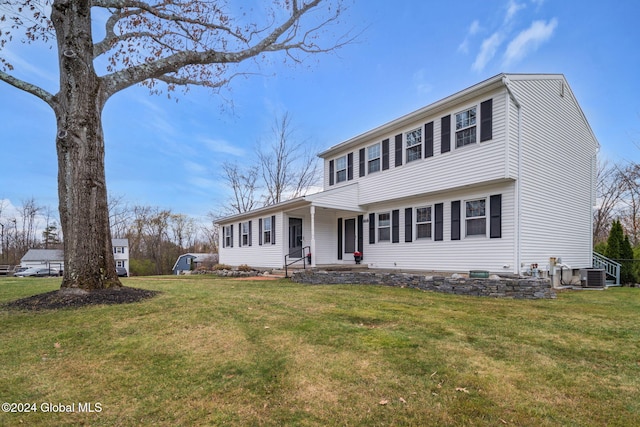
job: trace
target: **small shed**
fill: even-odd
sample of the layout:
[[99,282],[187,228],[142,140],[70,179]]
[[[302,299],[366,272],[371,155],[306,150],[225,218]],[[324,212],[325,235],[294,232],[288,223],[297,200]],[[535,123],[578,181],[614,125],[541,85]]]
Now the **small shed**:
[[185,272],[194,270],[201,266],[208,264],[214,265],[218,263],[218,254],[210,253],[188,253],[179,256],[177,260],[172,269],[173,274],[177,275],[182,274]]

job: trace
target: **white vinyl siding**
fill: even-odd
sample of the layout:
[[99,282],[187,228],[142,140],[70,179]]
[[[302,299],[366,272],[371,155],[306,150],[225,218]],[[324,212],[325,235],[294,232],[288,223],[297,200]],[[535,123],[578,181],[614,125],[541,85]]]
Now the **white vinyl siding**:
[[520,208],[522,261],[526,266],[532,263],[547,264],[549,257],[561,257],[564,263],[574,268],[591,267],[592,249],[592,172],[591,167],[597,144],[588,128],[583,115],[571,91],[562,79],[518,79],[516,75],[512,81],[512,88],[519,101],[523,104],[521,137],[522,165],[520,187],[522,204]]
[[[399,203],[384,202],[370,207],[370,212],[377,214],[399,209],[402,213],[407,208],[429,206],[442,203],[444,207],[443,218],[443,241],[437,241],[433,239],[415,238],[410,242],[405,242],[405,215],[399,215],[400,242],[395,244],[383,243],[368,244],[368,227],[364,226],[364,257],[363,262],[373,268],[400,268],[432,271],[436,272],[441,271],[466,273],[471,269],[481,268],[494,272],[512,273],[515,268],[515,257],[513,249],[515,245],[514,234],[514,220],[511,214],[514,209],[515,182],[506,182],[498,184],[484,186],[473,189],[455,191],[445,194],[409,198]],[[486,238],[465,238],[456,241],[451,239],[451,201],[468,200],[487,199],[487,214],[489,207],[488,202],[490,195],[502,194],[502,237],[494,239]],[[434,214],[432,210],[432,218],[435,222]],[[487,230],[490,225],[487,220]],[[376,234],[378,228],[376,223]]]

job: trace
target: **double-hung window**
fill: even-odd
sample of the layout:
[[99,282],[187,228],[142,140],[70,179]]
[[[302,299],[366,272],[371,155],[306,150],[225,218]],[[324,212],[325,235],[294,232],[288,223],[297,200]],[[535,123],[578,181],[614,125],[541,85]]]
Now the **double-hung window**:
[[379,143],[367,147],[368,174],[375,172],[380,171],[381,163],[381,147]]
[[249,222],[244,222],[242,223],[241,224],[241,238],[242,246],[248,246],[249,244]]
[[272,219],[271,217],[267,217],[263,219],[263,231],[262,229],[263,237],[263,244],[267,244],[272,242]]
[[112,249],[114,249],[114,253],[119,254],[124,254],[124,247],[117,246]]
[[412,161],[422,159],[422,128],[419,128],[405,133],[406,149],[406,162],[408,163]]
[[423,238],[431,238],[432,222],[432,216],[431,207],[420,207],[416,209],[416,238],[420,239]]
[[338,183],[343,182],[347,180],[347,160],[346,156],[339,157],[341,158],[336,159],[336,182]]
[[224,229],[224,246],[227,247],[232,247],[233,245],[233,241],[232,226],[225,226]]
[[466,236],[472,236],[477,235],[486,236],[486,199],[470,200],[466,202],[465,216],[466,224]]
[[456,114],[456,149],[467,145],[476,143],[476,107],[474,107]]
[[389,212],[385,212],[387,213],[382,213],[378,214],[378,241],[390,241],[391,227],[391,217]]

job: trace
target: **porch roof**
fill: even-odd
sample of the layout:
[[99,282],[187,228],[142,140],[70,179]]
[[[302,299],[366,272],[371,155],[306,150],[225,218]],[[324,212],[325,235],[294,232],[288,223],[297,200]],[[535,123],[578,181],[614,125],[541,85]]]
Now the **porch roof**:
[[232,222],[243,219],[271,213],[289,211],[313,206],[331,209],[361,212],[365,211],[362,207],[358,205],[358,182],[296,198],[250,211],[221,218],[215,221],[216,224],[220,224]]

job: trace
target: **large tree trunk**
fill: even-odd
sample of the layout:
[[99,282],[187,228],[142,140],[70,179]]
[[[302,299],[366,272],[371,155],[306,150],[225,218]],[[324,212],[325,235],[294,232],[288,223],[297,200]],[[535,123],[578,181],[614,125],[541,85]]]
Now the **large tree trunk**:
[[60,62],[60,91],[55,97],[55,110],[57,125],[57,138],[59,210],[64,240],[64,273],[62,288],[78,288],[86,290],[94,290],[121,286],[115,270],[109,223],[104,162],[104,137],[101,122],[101,114],[106,99],[101,81],[94,71],[92,50],[90,0],[56,0],[53,5],[52,20],[56,31]]

